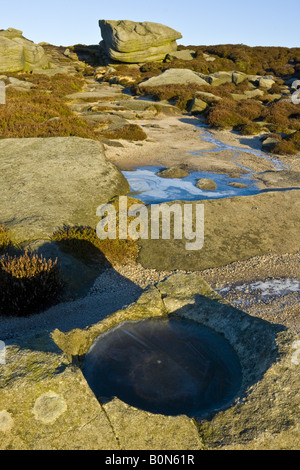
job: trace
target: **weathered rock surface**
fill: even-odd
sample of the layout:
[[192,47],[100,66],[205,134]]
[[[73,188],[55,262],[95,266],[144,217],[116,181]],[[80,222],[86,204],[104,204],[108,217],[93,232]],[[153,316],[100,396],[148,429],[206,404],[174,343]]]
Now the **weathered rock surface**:
[[54,231],[66,224],[78,224],[96,226],[97,222],[96,211],[98,205],[106,202],[118,194],[125,194],[130,190],[126,179],[113,163],[107,162],[102,144],[96,141],[74,137],[56,138],[4,139],[0,141],[0,178],[1,222],[6,224],[11,230],[15,240],[19,242],[43,239],[48,239]]
[[266,151],[267,152],[271,150],[276,144],[280,142],[280,138],[272,137],[267,137],[263,140],[262,145],[262,150]]
[[182,37],[180,33],[169,27],[157,23],[145,22],[136,22],[125,20],[118,21],[106,20],[99,20],[99,24],[103,40],[100,45],[112,60],[128,63],[136,63],[153,61],[158,60],[163,60],[167,54],[171,53],[177,50],[176,40]]
[[[236,309],[216,294],[198,274],[175,274],[143,292],[136,302],[83,330],[76,329],[66,333],[56,330],[31,337],[14,338],[6,342],[6,365],[0,365],[1,382],[0,403],[0,449],[23,450],[73,450],[189,450],[238,448],[281,449],[299,449],[299,404],[298,399],[299,381],[297,351],[299,343],[295,334],[281,326],[272,324]],[[128,405],[116,397],[105,403],[99,402],[91,391],[81,370],[85,354],[100,334],[125,321],[136,321],[152,317],[168,317],[188,319],[210,328],[224,336],[238,354],[243,373],[241,388],[236,397],[219,411],[191,419],[184,415],[174,417],[149,413]]]
[[22,71],[27,72],[36,71],[42,69],[49,68],[50,66],[49,59],[45,53],[43,47],[36,44],[22,36],[22,31],[11,28],[7,30],[0,30],[0,72],[18,72]]

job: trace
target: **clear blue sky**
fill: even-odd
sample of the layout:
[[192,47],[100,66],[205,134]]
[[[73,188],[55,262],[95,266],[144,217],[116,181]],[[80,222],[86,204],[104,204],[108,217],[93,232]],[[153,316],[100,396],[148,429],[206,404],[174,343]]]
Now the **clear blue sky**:
[[300,47],[300,30],[299,26],[300,10],[300,0],[253,0],[244,2],[243,0],[150,0],[146,1],[138,0],[46,0],[14,0],[1,2],[0,9],[0,29],[11,27],[22,30],[25,37],[38,43],[44,41],[56,45],[70,46],[78,43],[85,44],[99,44],[101,37],[98,20],[103,19],[117,20],[124,19],[136,21],[150,21],[164,24],[180,31],[183,37],[177,44],[193,45],[237,44],[241,43],[251,46],[273,46]]

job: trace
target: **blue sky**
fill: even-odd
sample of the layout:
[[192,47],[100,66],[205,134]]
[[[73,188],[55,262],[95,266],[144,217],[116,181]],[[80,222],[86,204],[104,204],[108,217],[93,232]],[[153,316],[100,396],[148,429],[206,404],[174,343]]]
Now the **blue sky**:
[[236,44],[241,43],[251,46],[273,46],[300,47],[299,19],[300,15],[300,0],[254,0],[243,2],[243,0],[214,0],[210,1],[192,0],[155,0],[149,1],[103,0],[52,0],[45,2],[38,0],[15,0],[4,2],[0,6],[0,29],[11,27],[22,30],[25,37],[36,42],[48,42],[55,45],[96,44],[100,42],[101,36],[98,24],[98,19],[109,19],[113,20],[126,19],[136,21],[150,21],[164,24],[180,31],[183,37],[177,44],[192,45]]

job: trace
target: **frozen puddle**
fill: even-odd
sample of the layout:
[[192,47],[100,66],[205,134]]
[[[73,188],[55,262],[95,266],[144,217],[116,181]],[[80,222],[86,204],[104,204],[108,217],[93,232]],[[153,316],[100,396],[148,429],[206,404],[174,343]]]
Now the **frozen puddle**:
[[[181,200],[191,201],[209,199],[216,199],[228,197],[257,194],[261,192],[257,187],[255,181],[246,176],[239,178],[232,178],[224,174],[220,174],[203,172],[193,172],[184,178],[164,178],[156,175],[161,169],[161,167],[143,167],[138,168],[134,171],[123,171],[124,176],[126,177],[131,189],[131,195],[137,197],[146,204],[168,202],[168,201]],[[213,191],[207,191],[199,189],[195,185],[200,178],[207,178],[215,181],[217,185],[217,189]],[[227,185],[232,182],[246,184],[247,188],[238,188]]]

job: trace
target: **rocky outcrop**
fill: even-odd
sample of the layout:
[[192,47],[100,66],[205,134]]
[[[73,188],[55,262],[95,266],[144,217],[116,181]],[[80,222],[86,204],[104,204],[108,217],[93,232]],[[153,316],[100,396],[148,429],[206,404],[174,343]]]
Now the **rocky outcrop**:
[[42,239],[48,239],[57,228],[67,224],[75,224],[96,226],[99,220],[96,216],[96,210],[99,205],[108,201],[114,196],[121,194],[125,194],[130,190],[126,179],[113,163],[108,162],[105,156],[103,146],[100,142],[76,137],[50,137],[48,138],[4,139],[0,141],[0,180],[1,222],[6,224],[11,230],[16,241],[21,242]]
[[157,175],[158,176],[165,178],[183,178],[188,176],[189,174],[188,172],[181,168],[177,167],[173,167],[165,169],[164,169],[158,172]]
[[44,69],[50,67],[49,59],[45,53],[43,47],[36,44],[22,36],[22,31],[11,28],[7,30],[0,30],[0,72],[29,72]]
[[169,27],[157,23],[147,22],[136,22],[125,20],[117,21],[103,20],[99,20],[99,24],[103,40],[100,45],[110,59],[120,62],[131,63],[138,63],[162,60],[169,54],[177,50],[176,40],[182,37],[180,33]]

